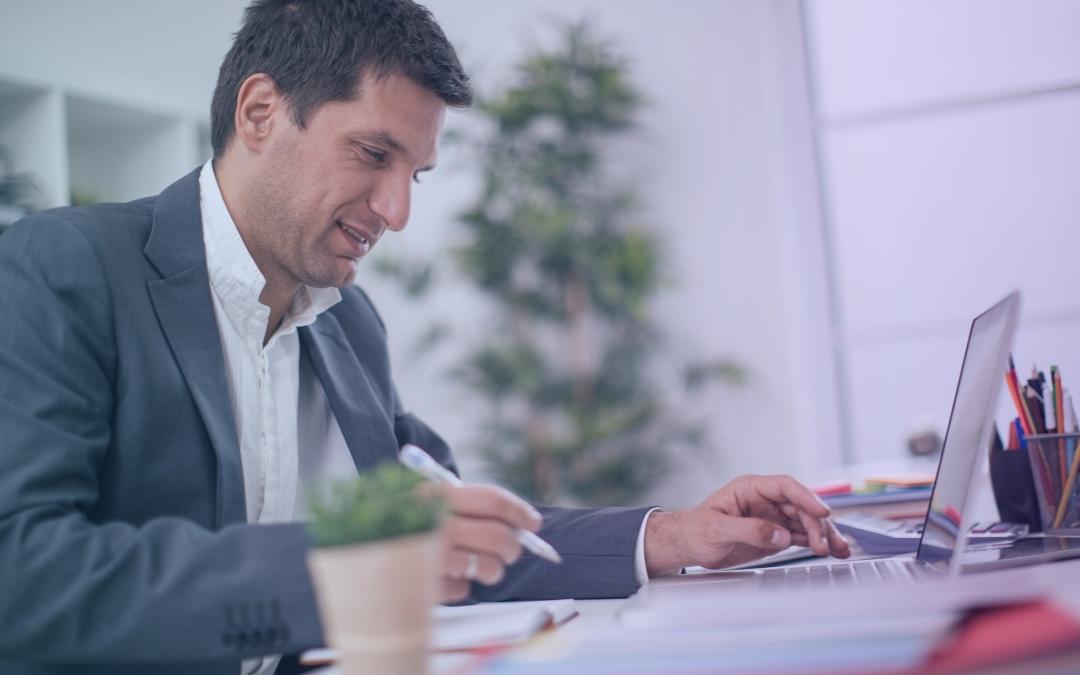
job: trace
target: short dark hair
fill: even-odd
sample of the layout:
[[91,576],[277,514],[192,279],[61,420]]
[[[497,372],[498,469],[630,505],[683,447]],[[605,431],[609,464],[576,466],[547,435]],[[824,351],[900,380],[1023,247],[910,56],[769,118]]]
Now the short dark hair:
[[448,106],[465,107],[471,104],[473,96],[469,81],[451,44],[428,9],[410,0],[255,0],[245,10],[243,23],[223,61],[211,103],[211,142],[215,159],[223,154],[233,135],[237,96],[242,82],[259,72],[271,77],[292,107],[294,121],[303,129],[308,115],[326,101],[349,101],[358,97],[361,74],[370,73],[380,78],[394,73],[406,76],[439,96]]

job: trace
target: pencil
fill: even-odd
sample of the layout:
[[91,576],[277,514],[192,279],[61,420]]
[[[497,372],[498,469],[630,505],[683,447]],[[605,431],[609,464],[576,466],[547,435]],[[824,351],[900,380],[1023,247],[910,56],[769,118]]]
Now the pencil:
[[1019,384],[1012,355],[1010,353],[1008,369],[1006,373],[1006,377],[1007,387],[1013,400],[1018,413],[1023,431],[1027,436],[1035,433],[1030,415],[1021,397]]
[[1075,453],[1073,459],[1057,509],[1053,525],[1054,528],[1060,528],[1065,515],[1069,499],[1077,474],[1078,468],[1080,468],[1080,453]]
[[[1058,420],[1064,420],[1064,413],[1062,391],[1062,379],[1060,370],[1055,366],[1051,366],[1051,370],[1054,392],[1054,401],[1051,402],[1055,409],[1055,413]],[[1060,439],[1058,444],[1059,448],[1059,458],[1061,466],[1062,476],[1062,483],[1065,483],[1066,452],[1064,439]],[[1065,425],[1059,422],[1058,428],[1059,432],[1064,432]]]

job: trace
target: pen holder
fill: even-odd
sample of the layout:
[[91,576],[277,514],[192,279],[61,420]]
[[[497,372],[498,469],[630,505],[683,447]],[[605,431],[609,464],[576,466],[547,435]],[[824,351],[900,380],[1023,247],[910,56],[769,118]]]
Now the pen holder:
[[991,446],[989,457],[990,475],[994,496],[1000,519],[1005,522],[1028,524],[1030,532],[1042,532],[1042,519],[1033,477],[1029,454],[1024,451],[1006,451],[999,442]]
[[1080,445],[1080,433],[1064,434],[1029,435],[1026,440],[1041,524],[1043,531],[1080,526],[1080,483],[1077,479],[1077,471],[1080,461],[1077,452]]

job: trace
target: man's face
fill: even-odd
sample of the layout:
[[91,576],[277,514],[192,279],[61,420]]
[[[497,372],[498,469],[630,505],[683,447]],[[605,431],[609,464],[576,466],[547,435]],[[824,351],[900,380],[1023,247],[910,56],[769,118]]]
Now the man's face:
[[319,287],[348,285],[356,276],[356,265],[387,230],[403,230],[409,217],[412,184],[419,173],[435,166],[438,138],[446,106],[439,97],[403,75],[390,75],[380,79],[364,76],[358,99],[350,102],[327,102],[312,111],[303,130],[291,121],[291,112],[280,117],[264,153],[260,153],[250,231],[258,261],[267,277]]

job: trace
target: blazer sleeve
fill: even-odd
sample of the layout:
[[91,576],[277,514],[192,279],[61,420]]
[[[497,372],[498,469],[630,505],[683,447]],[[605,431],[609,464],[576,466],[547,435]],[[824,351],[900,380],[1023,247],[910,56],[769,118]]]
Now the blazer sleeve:
[[[473,583],[471,598],[477,601],[532,600],[564,598],[590,599],[627,597],[638,589],[635,554],[638,535],[645,517],[651,508],[569,508],[537,506],[544,520],[540,535],[560,553],[563,563],[556,564],[543,560],[526,550],[521,558],[508,568],[504,580],[493,586]],[[440,436],[413,414],[402,412],[399,398],[395,395],[395,432],[399,445],[413,443],[424,449],[446,467],[459,474],[450,447]]]
[[321,629],[303,557],[310,543],[301,525],[261,526],[235,525],[214,532],[182,518],[158,518],[137,526],[126,522],[93,522],[88,516],[102,489],[97,473],[110,447],[116,361],[115,318],[101,258],[81,231],[56,214],[40,214],[21,221],[0,239],[0,658],[61,664],[146,663],[234,660],[261,654],[297,651],[321,643]]

